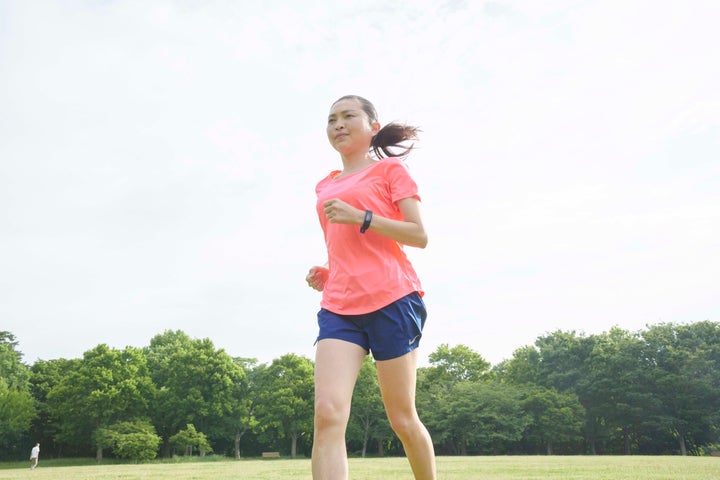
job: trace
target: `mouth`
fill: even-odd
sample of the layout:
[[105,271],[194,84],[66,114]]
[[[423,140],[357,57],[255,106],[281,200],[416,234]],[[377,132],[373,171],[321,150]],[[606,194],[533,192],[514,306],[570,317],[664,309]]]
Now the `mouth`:
[[348,134],[346,133],[337,133],[334,138],[337,140],[337,139],[348,136]]

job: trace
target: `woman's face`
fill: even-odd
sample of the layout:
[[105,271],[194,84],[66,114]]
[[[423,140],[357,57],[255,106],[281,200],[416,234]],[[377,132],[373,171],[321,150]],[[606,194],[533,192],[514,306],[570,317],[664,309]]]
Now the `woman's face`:
[[369,149],[372,138],[378,131],[380,127],[378,122],[371,123],[369,117],[364,111],[359,101],[355,99],[343,99],[332,105],[328,118],[326,131],[331,145],[342,154],[348,154],[361,151],[365,154]]

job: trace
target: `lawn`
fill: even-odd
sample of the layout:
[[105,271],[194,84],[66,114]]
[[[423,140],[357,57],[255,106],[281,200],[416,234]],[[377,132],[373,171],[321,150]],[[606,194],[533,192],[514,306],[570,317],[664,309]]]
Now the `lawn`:
[[[720,457],[638,456],[549,456],[500,456],[496,457],[438,457],[438,476],[440,480],[659,480],[703,480],[720,479]],[[310,480],[310,462],[306,459],[280,459],[203,462],[191,463],[154,463],[134,465],[55,466],[52,461],[41,460],[39,467],[31,472],[26,464],[0,464],[0,479],[67,480],[208,480]],[[369,480],[386,479],[413,480],[405,458],[350,459],[351,480]]]

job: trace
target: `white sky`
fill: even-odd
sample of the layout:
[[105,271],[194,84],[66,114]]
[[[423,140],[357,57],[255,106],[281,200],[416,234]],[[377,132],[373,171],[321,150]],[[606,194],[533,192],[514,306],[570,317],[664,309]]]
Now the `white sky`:
[[695,0],[681,2],[620,0],[378,1],[46,1],[0,0],[0,329],[15,333],[26,361],[78,357],[98,344],[145,347],[153,336],[171,328],[210,340],[233,355],[269,361],[291,351],[312,358],[319,296],[303,282],[308,267],[324,261],[324,245],[314,209],[314,183],[340,165],[323,132],[329,106],[338,96],[354,92],[374,101],[382,121],[401,120],[422,127],[422,143],[407,161],[421,189],[430,242],[427,250],[409,250],[427,291],[429,317],[420,355],[425,358],[441,343],[468,345],[494,364],[512,356],[513,351],[556,329],[598,334],[616,325],[634,332],[660,322],[720,321],[720,38],[720,2]]

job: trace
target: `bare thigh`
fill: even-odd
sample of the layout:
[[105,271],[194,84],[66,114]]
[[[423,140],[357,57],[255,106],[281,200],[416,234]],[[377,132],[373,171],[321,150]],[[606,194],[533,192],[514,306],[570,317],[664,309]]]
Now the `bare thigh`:
[[321,413],[346,415],[349,411],[353,391],[358,374],[367,353],[363,348],[355,344],[341,340],[333,339],[324,339],[319,341],[316,350],[315,373],[315,399],[316,407],[321,409]]
[[391,422],[405,420],[416,416],[415,404],[417,357],[417,349],[401,357],[390,360],[376,362],[379,383],[386,410]]

